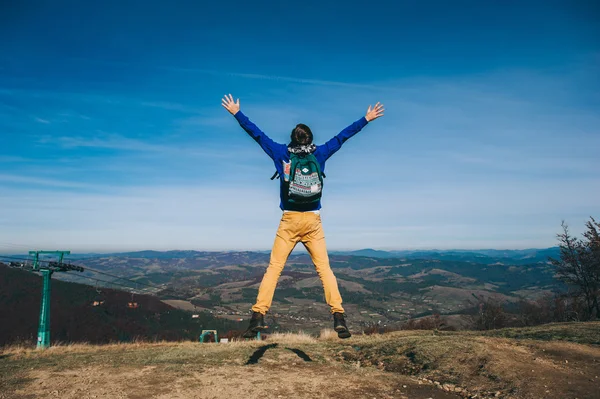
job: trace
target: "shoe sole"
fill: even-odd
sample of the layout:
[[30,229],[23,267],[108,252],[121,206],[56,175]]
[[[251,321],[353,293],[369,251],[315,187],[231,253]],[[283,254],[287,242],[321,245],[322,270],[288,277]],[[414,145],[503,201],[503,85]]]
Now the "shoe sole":
[[344,339],[351,337],[351,334],[348,329],[342,326],[339,326],[334,329],[338,334],[338,337]]
[[268,326],[263,326],[265,327],[255,327],[249,331],[251,333],[248,333],[248,331],[241,336],[244,338],[256,338],[257,334],[268,328]]

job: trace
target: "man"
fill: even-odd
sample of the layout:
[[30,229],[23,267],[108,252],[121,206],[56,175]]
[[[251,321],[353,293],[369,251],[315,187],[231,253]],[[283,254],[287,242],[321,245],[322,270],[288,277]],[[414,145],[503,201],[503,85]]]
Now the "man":
[[222,104],[236,119],[241,126],[261,147],[273,160],[280,179],[280,207],[283,212],[272,250],[269,264],[260,286],[256,302],[252,309],[253,313],[244,337],[253,339],[260,330],[265,329],[264,316],[271,305],[277,283],[288,257],[298,242],[302,242],[311,257],[323,285],[326,302],[330,307],[334,320],[334,329],[340,338],[347,338],[351,336],[345,321],[342,300],[335,277],[330,267],[320,215],[321,205],[320,201],[323,184],[322,178],[326,161],[341,148],[342,144],[371,122],[384,114],[383,104],[377,103],[373,108],[369,106],[366,115],[346,128],[323,145],[313,145],[313,134],[309,127],[299,123],[292,131],[290,145],[276,143],[251,122],[240,110],[239,98],[235,103],[231,94],[222,98]]

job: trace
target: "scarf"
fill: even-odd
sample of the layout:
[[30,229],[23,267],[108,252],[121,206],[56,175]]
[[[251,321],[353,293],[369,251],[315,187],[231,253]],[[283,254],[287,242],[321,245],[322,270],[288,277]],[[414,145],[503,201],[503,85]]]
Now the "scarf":
[[305,145],[297,145],[293,146],[290,144],[287,148],[290,153],[292,153],[300,155],[305,155],[313,153],[316,149],[316,145],[315,144]]

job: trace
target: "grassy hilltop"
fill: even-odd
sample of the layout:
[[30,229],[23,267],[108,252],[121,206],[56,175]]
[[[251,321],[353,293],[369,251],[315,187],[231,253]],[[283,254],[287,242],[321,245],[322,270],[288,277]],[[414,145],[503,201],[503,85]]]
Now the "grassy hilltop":
[[505,329],[485,333],[463,332],[402,331],[381,335],[357,336],[345,341],[338,340],[331,331],[324,331],[319,338],[300,334],[274,334],[264,341],[248,341],[223,344],[200,344],[192,342],[119,344],[99,346],[81,344],[58,346],[45,351],[13,346],[4,348],[0,355],[0,399],[49,397],[72,398],[297,398],[431,398],[438,399],[472,397],[584,399],[598,397],[600,382],[600,322],[555,324],[523,329]]

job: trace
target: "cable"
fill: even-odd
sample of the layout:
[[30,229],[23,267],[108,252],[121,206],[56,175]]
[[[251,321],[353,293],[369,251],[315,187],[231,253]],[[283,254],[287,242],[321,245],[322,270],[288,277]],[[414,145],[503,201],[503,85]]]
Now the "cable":
[[[84,266],[84,270],[89,270],[89,271],[123,280],[128,281],[134,284],[149,287],[157,290],[157,292],[171,292],[174,294],[168,294],[171,296],[178,299],[188,301],[188,298],[183,298],[179,296],[177,291],[171,288],[167,287],[157,286],[150,284],[144,283],[129,279],[117,276]],[[85,276],[80,276],[83,277]]]
[[[108,284],[116,285],[131,289],[131,287],[118,283],[110,281],[93,278],[94,277],[85,276],[78,274],[67,274],[70,276],[74,276],[74,277],[87,279]],[[148,293],[143,291],[137,290],[134,291],[138,291],[134,293],[141,295],[148,295]],[[26,268],[21,269],[33,273],[35,273],[34,269]],[[60,281],[67,282],[71,282],[71,281],[59,279]]]
[[[170,291],[176,294],[178,293],[173,289],[166,287],[157,286],[140,282],[126,278],[114,275],[85,266],[76,265],[69,263],[74,266],[84,267],[84,271],[88,271],[104,275],[129,282],[136,285],[140,285],[150,287],[155,289],[158,291]],[[135,288],[121,284],[104,280],[95,279],[91,277],[80,275],[68,274],[71,276],[75,276],[106,283],[113,284],[125,287],[131,289]],[[18,260],[22,260],[26,261],[31,262],[31,259],[27,258],[23,258],[11,256],[0,255],[0,258],[4,258]],[[178,295],[168,294],[177,299],[188,301],[188,298],[183,298]],[[37,260],[40,262],[44,262],[48,263],[52,261],[44,260]],[[137,290],[136,286],[135,290]]]
[[[83,267],[85,270],[97,273],[103,275],[122,280],[131,282],[131,283],[144,286],[150,287],[159,290],[169,290],[169,288],[165,287],[158,286],[137,281],[129,279],[124,277],[118,276],[108,273],[86,266],[77,265],[70,262],[67,263],[71,265]],[[7,258],[11,259],[31,261],[30,259],[13,257],[11,256],[6,256],[0,255],[0,258]],[[41,259],[37,262],[44,262],[48,263],[52,261],[46,260],[41,260]],[[66,263],[68,262],[63,262]]]
[[[117,279],[127,281],[131,283],[136,285],[136,290],[138,285],[146,286],[157,290],[158,291],[169,291],[177,295],[170,294],[170,295],[186,301],[189,299],[179,297],[177,291],[168,287],[158,286],[151,284],[144,283],[108,273],[92,268],[85,266],[77,265],[70,263],[70,265],[82,267],[86,270],[92,272],[100,274],[111,277]],[[11,256],[0,255],[0,258],[5,258],[9,259],[22,260],[26,261],[31,262],[31,259],[27,258],[23,258]],[[44,262],[48,263],[52,261],[46,260],[41,260],[40,258],[39,262]],[[99,281],[105,281],[104,279]],[[123,286],[123,284],[117,284]],[[126,287],[132,289],[132,287]]]
[[[28,258],[22,258],[13,256],[1,255],[0,254],[0,258],[8,259],[13,260],[20,260],[24,261],[31,262],[32,260]],[[44,261],[43,262],[47,262],[48,261]],[[41,259],[40,262],[42,262],[42,261]]]
[[[114,282],[98,279],[92,277],[80,275],[78,274],[68,274],[69,276],[73,276],[79,278],[83,278],[96,281],[97,282],[102,282],[104,283],[116,285],[124,287],[131,289],[131,287],[121,284]],[[137,294],[139,295],[143,294],[147,294],[142,291],[137,290]],[[60,281],[64,281],[68,282],[70,281],[62,280]]]
[[[166,287],[161,287],[143,283],[117,276],[84,266],[70,264],[74,266],[84,267],[84,271],[89,271],[124,280],[137,285],[142,285],[157,289],[159,291],[170,291],[176,294],[168,294],[170,298],[190,302],[189,298],[182,297],[173,289]],[[87,279],[108,284],[112,284],[127,288],[131,290],[135,290],[132,287],[122,284],[110,281],[103,280],[79,274],[70,273],[67,275]],[[0,255],[0,258],[19,260],[23,260],[31,263],[32,259]],[[153,295],[160,300],[157,296],[157,292],[150,293],[139,291],[136,286],[137,295]],[[29,267],[27,268],[20,268],[34,273],[35,271]],[[37,260],[40,262],[44,262],[48,263],[52,261],[44,260]],[[60,280],[66,282],[70,281]]]
[[[67,275],[70,276],[92,280],[98,282],[115,285],[127,288],[131,290],[135,290],[132,287],[122,284],[116,282],[98,279],[88,276],[86,276],[78,274],[73,274],[71,273]],[[142,294],[148,295],[148,293],[146,292],[135,289],[136,293],[139,295],[144,295]],[[36,273],[33,269],[29,268],[22,268],[20,269],[25,270],[32,273]],[[67,280],[59,279],[60,281],[67,282],[72,282]]]
[[129,279],[117,276],[91,268],[86,266],[84,269],[87,270],[100,274],[112,277],[129,281],[136,284],[162,290],[169,289],[163,287],[157,286],[150,284],[144,283]]

